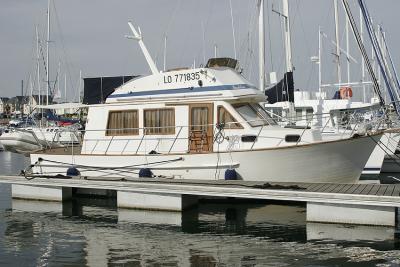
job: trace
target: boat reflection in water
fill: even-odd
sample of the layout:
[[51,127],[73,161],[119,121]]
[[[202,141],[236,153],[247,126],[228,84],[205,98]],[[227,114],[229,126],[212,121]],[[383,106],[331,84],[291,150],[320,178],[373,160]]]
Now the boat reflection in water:
[[273,203],[235,203],[201,203],[196,207],[181,213],[117,209],[115,200],[80,198],[68,203],[35,202],[13,199],[11,211],[6,211],[4,218],[5,223],[0,223],[0,239],[4,242],[0,247],[1,257],[0,264],[11,264],[18,255],[20,264],[55,264],[103,266],[112,264],[191,266],[215,266],[220,263],[228,266],[251,265],[272,265],[276,266],[298,264],[325,264],[327,259],[335,258],[330,263],[350,262],[359,260],[359,253],[368,252],[369,258],[364,261],[370,263],[378,259],[382,260],[382,252],[386,253],[383,262],[391,262],[400,256],[398,239],[393,228],[306,223],[305,207],[301,205],[290,206]]
[[363,240],[370,241],[378,241],[395,240],[395,229],[393,228],[359,225],[349,225],[335,224],[313,223],[307,223],[307,240],[334,240],[357,241]]

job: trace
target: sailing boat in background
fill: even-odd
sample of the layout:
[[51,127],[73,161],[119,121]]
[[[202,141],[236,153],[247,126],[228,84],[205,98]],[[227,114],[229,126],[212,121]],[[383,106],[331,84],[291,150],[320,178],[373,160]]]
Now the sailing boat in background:
[[[380,129],[390,128],[394,125],[386,125],[387,121],[385,116],[383,116],[385,107],[382,96],[379,98],[373,97],[370,102],[358,102],[352,100],[352,90],[350,86],[358,85],[355,83],[350,83],[350,70],[349,59],[355,60],[349,53],[349,19],[346,19],[346,51],[340,47],[338,38],[339,34],[338,13],[337,0],[334,1],[335,19],[335,28],[336,42],[331,42],[335,44],[336,50],[337,74],[338,84],[330,85],[335,88],[336,93],[334,99],[328,99],[325,89],[326,85],[322,85],[321,73],[322,45],[322,38],[327,36],[319,27],[319,52],[317,57],[313,57],[313,61],[317,63],[319,67],[319,92],[315,93],[315,97],[313,99],[313,92],[294,90],[293,74],[291,69],[292,63],[287,59],[291,59],[290,37],[285,37],[285,47],[287,52],[286,61],[287,70],[283,80],[271,88],[266,90],[266,94],[269,102],[265,104],[265,108],[271,113],[273,117],[285,124],[301,128],[310,127],[321,130],[324,140],[334,139],[340,136],[351,135],[359,129],[363,131],[375,125],[379,125]],[[397,130],[390,130],[381,138],[364,169],[363,174],[380,174],[385,155],[388,153],[393,154],[395,151],[400,139],[400,135]],[[346,54],[347,62],[348,79],[347,83],[343,83],[341,76],[340,55],[342,52]],[[288,0],[283,1],[285,24],[288,24],[289,13],[288,12]],[[369,59],[363,57],[362,64],[363,78],[364,80],[364,62]],[[375,87],[375,95],[380,95],[380,89]],[[286,26],[285,36],[290,36],[290,32]],[[360,28],[364,26],[360,16]],[[366,83],[362,80],[361,85],[365,88]]]
[[[53,108],[49,105],[54,99],[61,98],[61,94],[59,88],[59,82],[60,64],[53,90],[51,90],[50,83],[50,52],[49,48],[50,38],[50,16],[51,0],[48,0],[47,17],[47,30],[46,53],[45,71],[46,75],[46,95],[41,95],[42,90],[40,82],[41,78],[40,69],[42,48],[40,44],[40,40],[37,27],[36,26],[37,49],[37,86],[38,94],[36,104],[36,108],[31,106],[30,108],[32,111],[27,118],[25,118],[19,126],[7,128],[0,137],[0,142],[3,146],[5,150],[13,152],[28,154],[34,151],[42,150],[57,147],[62,147],[80,144],[81,134],[77,130],[81,127],[79,120],[61,119],[54,115]],[[59,124],[65,125],[67,121],[68,127],[60,127]],[[56,83],[58,90],[55,89]],[[27,125],[28,120],[30,123]]]

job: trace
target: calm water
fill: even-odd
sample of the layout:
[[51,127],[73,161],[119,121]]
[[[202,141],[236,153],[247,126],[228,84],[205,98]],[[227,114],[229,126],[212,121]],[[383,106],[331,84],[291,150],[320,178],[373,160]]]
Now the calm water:
[[[9,186],[0,185],[0,266],[193,266],[400,266],[400,229],[379,227],[353,226],[305,223],[305,208],[301,206],[286,206],[275,203],[201,203],[198,208],[182,213],[155,212],[128,210],[117,210],[115,200],[77,199],[67,204],[11,200]],[[0,156],[0,172],[8,174],[16,173],[27,164],[24,157],[2,152]]]

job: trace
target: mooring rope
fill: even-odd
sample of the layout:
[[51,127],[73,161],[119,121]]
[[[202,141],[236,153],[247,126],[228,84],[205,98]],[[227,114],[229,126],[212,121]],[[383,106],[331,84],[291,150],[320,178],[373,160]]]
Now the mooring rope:
[[[60,161],[46,159],[40,158],[33,164],[29,165],[26,169],[21,172],[28,181],[35,178],[34,176],[29,176],[29,171],[33,169],[33,167],[37,166],[41,167],[41,162],[46,162],[63,165],[66,167],[69,166],[78,168],[82,168],[86,172],[94,172],[94,171],[98,172],[103,173],[100,177],[112,174],[113,175],[121,175],[126,177],[130,177],[126,174],[138,174],[138,172],[134,172],[136,171],[131,168],[146,166],[166,164],[168,163],[175,162],[183,160],[183,156],[178,158],[169,160],[158,161],[145,164],[137,164],[122,166],[115,166],[111,167],[95,166],[79,164],[73,164]],[[61,174],[58,172],[44,172],[40,172],[41,175],[46,174]],[[47,178],[53,178],[53,176]],[[58,178],[60,177],[56,175]],[[68,177],[70,176],[65,176]]]
[[109,170],[122,169],[132,168],[142,166],[149,166],[157,164],[163,164],[180,161],[183,160],[183,157],[179,157],[179,158],[168,160],[159,161],[143,164],[137,164],[122,166],[113,167],[95,166],[78,164],[74,164],[72,165],[69,163],[62,162],[58,161],[39,158],[38,161],[42,162],[42,161],[59,164],[68,165],[76,167],[98,169]]

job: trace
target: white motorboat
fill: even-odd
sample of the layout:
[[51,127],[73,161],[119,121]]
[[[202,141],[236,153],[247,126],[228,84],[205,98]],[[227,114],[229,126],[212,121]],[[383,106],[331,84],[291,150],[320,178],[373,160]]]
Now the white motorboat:
[[0,137],[0,142],[3,146],[4,150],[19,153],[28,154],[33,152],[51,148],[62,147],[80,144],[80,133],[72,128],[58,127],[55,126],[51,127],[42,127],[10,128],[4,131],[4,132]]
[[[313,98],[312,93],[307,91],[296,91],[294,94],[294,103],[284,102],[279,102],[272,104],[264,104],[266,110],[276,119],[281,120],[281,124],[294,123],[299,127],[310,127],[321,131],[323,140],[335,140],[345,136],[349,137],[356,132],[357,127],[366,127],[374,124],[384,126],[380,119],[373,118],[379,113],[380,106],[372,100],[372,104],[354,101],[350,98],[342,99],[326,99],[326,95],[317,92]],[[365,166],[362,174],[369,175],[378,175],[381,171],[385,155],[393,155],[400,140],[400,134],[397,128],[393,129],[389,129],[380,139]],[[343,121],[343,115],[347,118],[345,124]]]
[[258,103],[265,101],[265,95],[242,76],[237,70],[236,59],[211,59],[204,68],[175,70],[161,73],[156,71],[151,75],[134,79],[118,88],[107,99],[106,103],[89,106],[85,133],[80,152],[51,151],[31,154],[32,172],[42,175],[48,173],[77,174],[76,168],[82,176],[121,177],[162,177],[180,179],[237,179],[261,181],[312,182],[350,183],[357,182],[368,159],[382,133],[351,137],[332,141],[323,141],[321,131],[312,129],[297,129],[280,127]]

